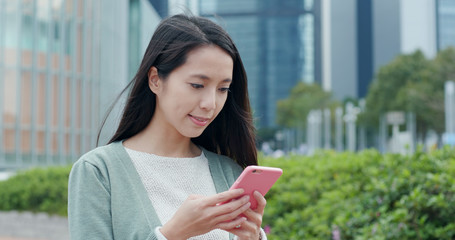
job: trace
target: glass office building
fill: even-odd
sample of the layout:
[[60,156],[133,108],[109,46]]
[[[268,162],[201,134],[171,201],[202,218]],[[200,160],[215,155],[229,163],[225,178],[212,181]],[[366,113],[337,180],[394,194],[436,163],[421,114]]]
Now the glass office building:
[[290,91],[299,81],[312,82],[320,82],[320,32],[317,26],[319,15],[319,1],[299,0],[280,1],[276,0],[232,0],[228,1],[216,0],[199,1],[199,14],[213,19],[223,26],[235,41],[243,60],[249,79],[249,92],[257,127],[271,127],[275,126],[276,101],[288,97]]
[[[128,68],[136,67],[130,59],[142,57],[143,52],[132,56],[128,51],[129,36],[140,38],[141,27],[129,32],[129,20],[134,19],[135,14],[140,16],[140,7],[150,3],[144,0],[101,0],[97,1],[81,0],[0,0],[0,168],[18,168],[33,165],[44,165],[65,164],[74,161],[82,154],[95,147],[98,131],[107,109],[130,78]],[[153,19],[147,24],[151,33],[158,20]],[[111,130],[115,121],[108,119],[106,129]],[[103,145],[110,132],[101,135]],[[143,45],[138,39],[138,43],[144,49]],[[144,34],[147,39],[151,36]]]
[[451,0],[437,0],[437,49],[442,50],[450,46],[455,47],[455,1]]

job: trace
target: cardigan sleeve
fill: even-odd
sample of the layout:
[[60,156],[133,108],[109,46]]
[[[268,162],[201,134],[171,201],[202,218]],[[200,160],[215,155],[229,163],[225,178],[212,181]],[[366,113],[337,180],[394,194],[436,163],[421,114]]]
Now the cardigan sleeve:
[[70,174],[68,188],[68,211],[69,231],[72,240],[93,239],[114,239],[113,234],[110,199],[110,189],[108,179],[98,167],[86,161],[79,161],[74,164]]

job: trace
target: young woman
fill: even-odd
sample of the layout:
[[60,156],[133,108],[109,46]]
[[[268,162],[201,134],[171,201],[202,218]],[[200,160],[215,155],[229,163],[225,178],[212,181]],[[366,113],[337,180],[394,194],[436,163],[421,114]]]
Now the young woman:
[[73,166],[69,181],[68,209],[70,234],[72,239],[178,239],[267,239],[261,228],[262,216],[267,201],[257,191],[254,196],[258,202],[257,209],[251,209],[248,197],[241,197],[243,190],[228,190],[245,166],[257,164],[254,131],[247,90],[247,77],[239,54],[232,40],[222,28],[211,21],[203,18],[181,15],[177,15],[162,21],[153,35],[136,76],[124,90],[131,88],[119,126],[108,145],[100,147],[82,156]]

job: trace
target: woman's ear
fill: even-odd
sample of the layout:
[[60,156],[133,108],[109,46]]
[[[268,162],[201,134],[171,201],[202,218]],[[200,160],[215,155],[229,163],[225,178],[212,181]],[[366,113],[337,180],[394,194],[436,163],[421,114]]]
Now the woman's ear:
[[157,94],[159,93],[161,89],[161,84],[162,86],[160,79],[158,75],[158,71],[156,67],[152,66],[149,71],[148,74],[148,84],[150,89],[153,93]]

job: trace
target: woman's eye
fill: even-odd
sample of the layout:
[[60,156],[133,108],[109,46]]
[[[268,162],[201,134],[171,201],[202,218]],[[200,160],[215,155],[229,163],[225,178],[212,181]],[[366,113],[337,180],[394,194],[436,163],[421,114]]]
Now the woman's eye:
[[197,84],[191,83],[191,86],[196,89],[202,88],[205,87],[201,84]]
[[219,90],[224,93],[225,92],[230,92],[230,89],[228,88],[220,88]]

